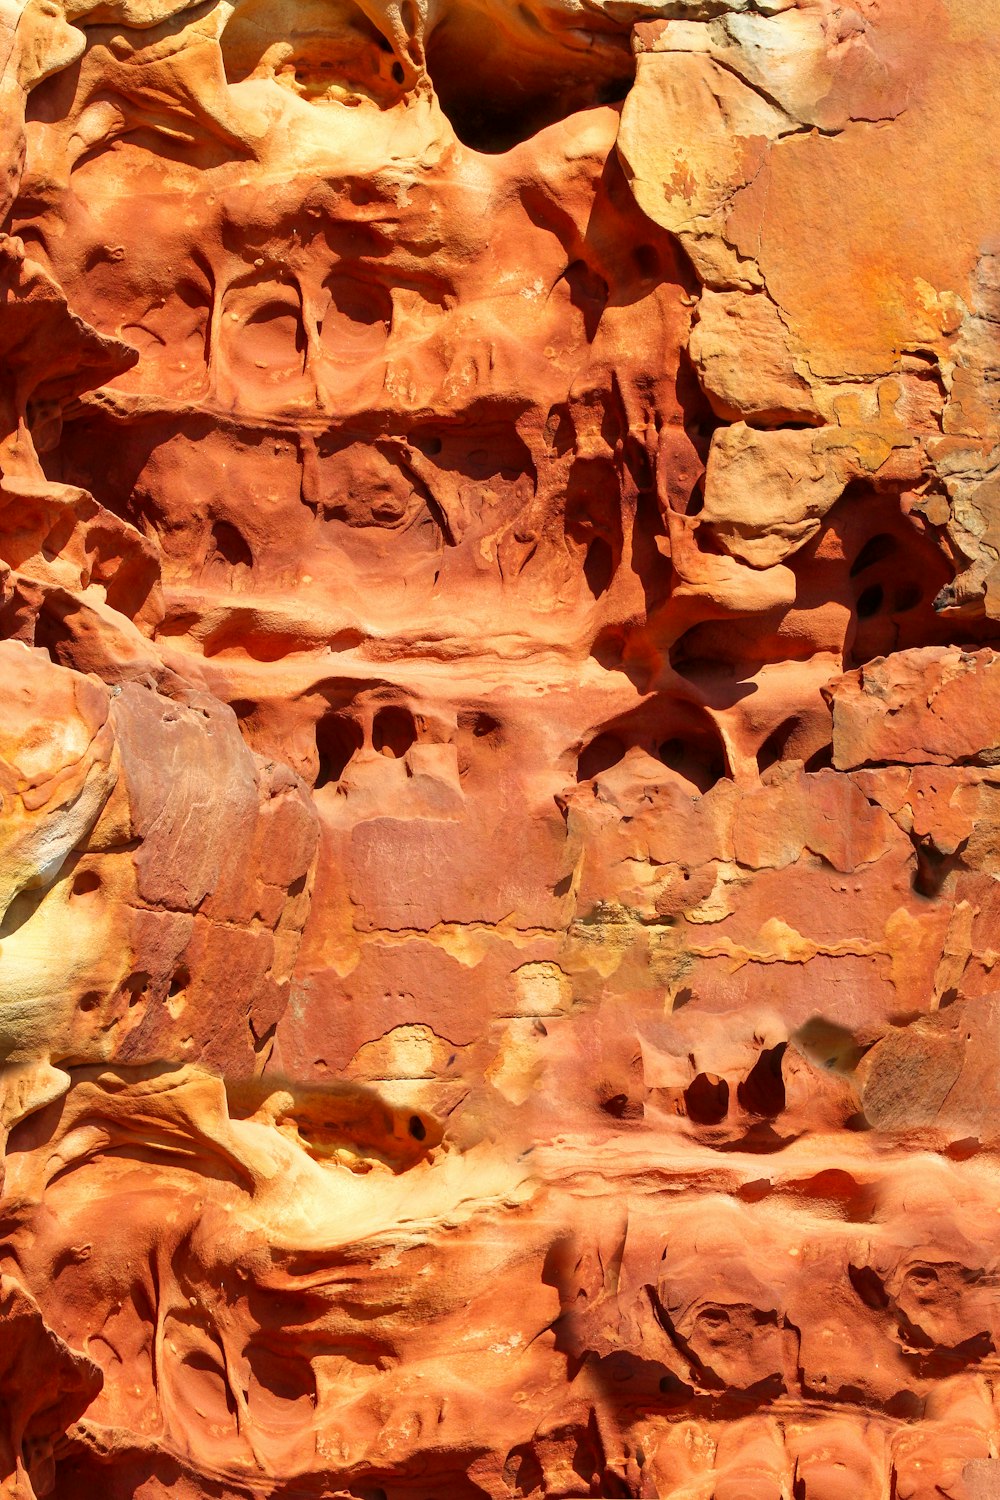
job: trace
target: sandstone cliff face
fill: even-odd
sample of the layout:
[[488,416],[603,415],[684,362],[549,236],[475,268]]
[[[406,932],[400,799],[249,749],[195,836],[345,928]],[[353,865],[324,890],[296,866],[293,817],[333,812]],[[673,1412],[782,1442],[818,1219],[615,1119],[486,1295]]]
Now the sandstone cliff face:
[[1000,625],[1000,182],[990,153],[1000,122],[1000,9],[995,0],[281,0],[29,0],[0,14],[3,233],[0,237],[0,1136],[0,1493],[12,1500],[544,1499],[609,1495],[702,1500],[981,1500],[1000,1493]]

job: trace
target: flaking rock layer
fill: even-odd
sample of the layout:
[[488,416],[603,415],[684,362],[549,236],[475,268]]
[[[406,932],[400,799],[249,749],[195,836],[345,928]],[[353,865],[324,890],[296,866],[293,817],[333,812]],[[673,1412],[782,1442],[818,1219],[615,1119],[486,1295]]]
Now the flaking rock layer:
[[0,969],[0,1496],[16,1500],[552,1500],[611,1495],[682,1500],[986,1500],[1000,1489],[1000,299],[1000,4],[983,0],[5,0],[0,14]]

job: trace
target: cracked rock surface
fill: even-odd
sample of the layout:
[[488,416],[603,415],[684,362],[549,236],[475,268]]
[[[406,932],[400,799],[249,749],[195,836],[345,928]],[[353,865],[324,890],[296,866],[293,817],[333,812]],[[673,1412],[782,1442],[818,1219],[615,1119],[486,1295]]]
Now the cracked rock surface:
[[1000,1494],[1000,180],[1000,2],[962,0],[6,0],[0,7],[0,1481],[3,1500],[563,1500],[984,1500]]

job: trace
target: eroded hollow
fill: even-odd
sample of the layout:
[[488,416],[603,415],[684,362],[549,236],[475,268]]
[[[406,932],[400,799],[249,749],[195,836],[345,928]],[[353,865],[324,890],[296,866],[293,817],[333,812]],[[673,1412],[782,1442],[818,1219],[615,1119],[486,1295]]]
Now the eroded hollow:
[[406,78],[387,37],[364,13],[362,5],[330,5],[321,0],[299,0],[291,11],[274,0],[250,0],[235,13],[222,38],[221,53],[229,84],[272,75],[307,102],[337,98],[350,103],[365,98],[387,108],[400,99]]
[[416,741],[417,736],[413,716],[406,708],[396,705],[390,705],[378,710],[373,723],[372,742],[375,752],[396,759],[402,758]]
[[738,1085],[737,1092],[739,1105],[750,1114],[773,1119],[785,1109],[786,1093],[782,1070],[782,1061],[787,1044],[782,1043],[762,1051],[745,1079]]
[[650,758],[658,761],[693,793],[704,794],[729,774],[725,749],[720,733],[708,714],[696,706],[665,696],[650,700],[638,710],[604,727],[580,751],[577,763],[577,780],[583,782],[603,774],[622,762],[632,749],[642,750]]
[[427,40],[426,64],[442,110],[462,143],[478,152],[503,153],[545,128],[582,110],[623,100],[634,80],[635,64],[626,30],[616,33],[576,30],[562,35],[544,32],[526,4],[512,5],[488,23],[473,7],[449,12]]
[[317,789],[340,780],[352,758],[363,747],[364,739],[361,725],[347,714],[331,713],[320,720],[316,729],[316,742],[318,758],[318,769],[315,784]]
[[783,759],[790,743],[800,726],[800,720],[796,715],[785,720],[774,729],[758,749],[756,758],[759,773],[762,774]]
[[707,735],[696,733],[674,735],[659,745],[657,755],[663,764],[702,793],[706,792],[726,775],[726,764],[721,744]]
[[253,565],[253,554],[247,541],[235,526],[225,521],[217,521],[211,530],[212,550],[210,561],[221,562],[231,568],[245,567],[250,569]]
[[703,1125],[715,1125],[721,1123],[727,1116],[729,1105],[729,1086],[726,1080],[711,1074],[702,1072],[697,1074],[684,1092],[685,1105],[688,1117],[693,1123]]
[[600,734],[584,748],[579,757],[577,771],[577,780],[582,781],[589,780],[610,769],[624,758],[626,747],[623,741],[615,734]]

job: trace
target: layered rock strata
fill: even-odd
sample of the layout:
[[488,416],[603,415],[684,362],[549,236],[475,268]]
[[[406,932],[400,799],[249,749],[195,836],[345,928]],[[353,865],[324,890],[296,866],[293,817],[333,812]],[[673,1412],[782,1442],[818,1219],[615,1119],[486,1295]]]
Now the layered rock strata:
[[3,228],[0,238],[0,1125],[0,1495],[81,1500],[550,1500],[609,1495],[700,1500],[976,1500],[1000,1493],[1000,986],[1000,184],[989,153],[999,125],[1000,9],[995,0],[296,0],[14,0],[0,16]]

